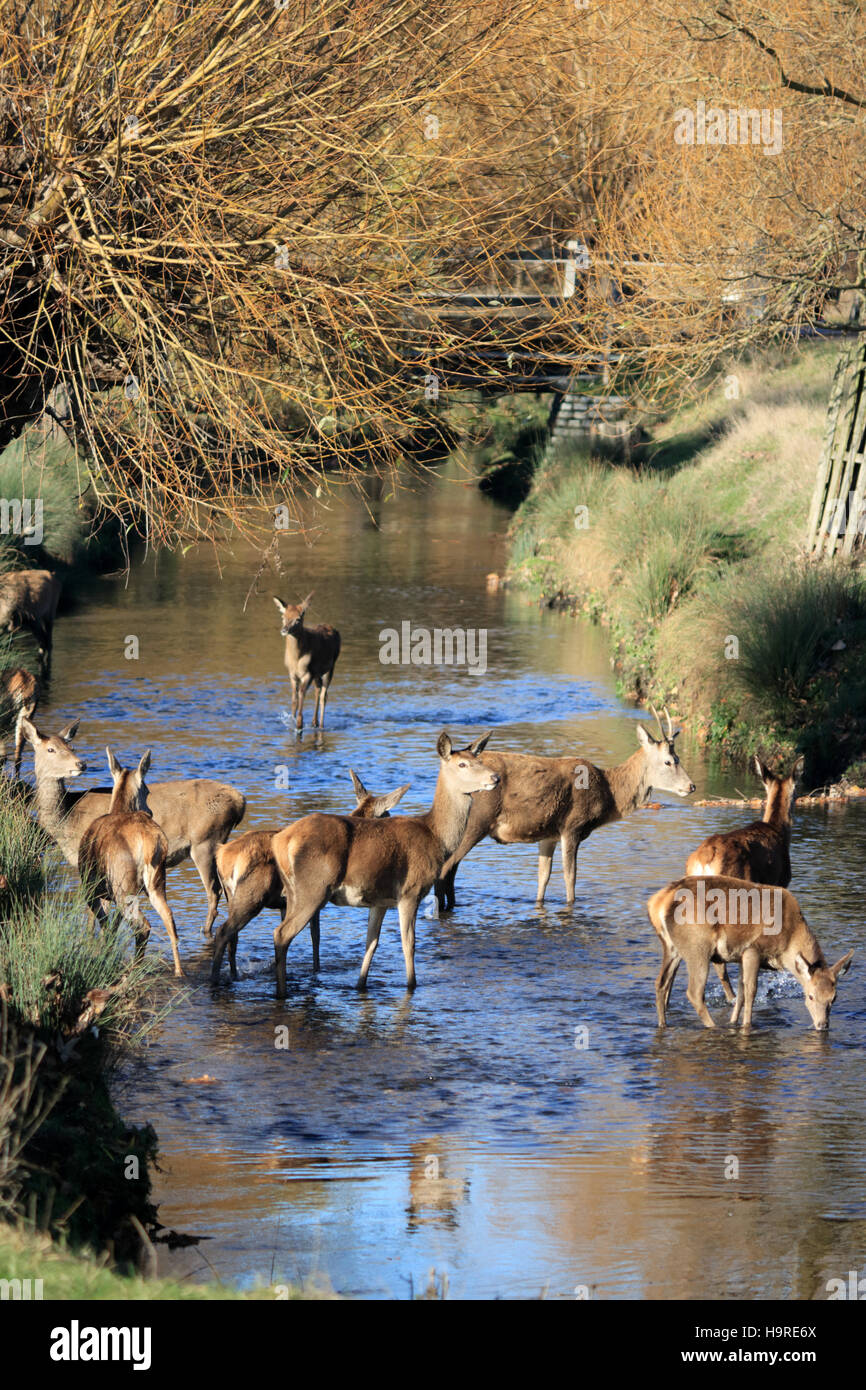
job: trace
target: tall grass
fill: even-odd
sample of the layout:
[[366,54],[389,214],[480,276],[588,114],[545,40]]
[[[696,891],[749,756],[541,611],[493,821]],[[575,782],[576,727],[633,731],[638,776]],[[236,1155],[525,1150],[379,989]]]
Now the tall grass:
[[73,564],[83,549],[90,526],[88,512],[81,502],[75,452],[70,444],[46,438],[38,428],[32,426],[10,443],[0,454],[0,499],[41,502],[43,535],[40,546],[25,544],[25,537],[8,532],[0,535],[0,571],[33,566],[46,557],[67,564]]
[[725,627],[739,642],[739,658],[729,662],[729,682],[735,691],[770,718],[795,718],[812,691],[814,681],[828,671],[836,656],[866,644],[866,579],[861,572],[844,565],[799,565],[763,573],[756,584],[754,573],[736,573],[715,597],[718,629]]
[[12,905],[30,904],[45,888],[43,857],[49,846],[48,839],[28,811],[28,793],[24,788],[0,772],[0,871],[6,879],[6,887],[0,890],[0,921]]

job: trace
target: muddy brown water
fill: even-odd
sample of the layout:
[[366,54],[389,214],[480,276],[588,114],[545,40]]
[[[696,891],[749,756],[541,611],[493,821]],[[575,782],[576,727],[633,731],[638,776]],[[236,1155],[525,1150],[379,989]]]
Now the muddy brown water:
[[[308,933],[289,950],[289,1000],[275,1002],[271,912],[241,933],[238,983],[210,988],[202,887],[190,863],[168,875],[190,986],[145,1051],[124,1068],[117,1097],[128,1119],[155,1125],[163,1153],[155,1190],[164,1226],[210,1239],[160,1256],[161,1273],[246,1287],[301,1282],[364,1298],[406,1297],[434,1283],[454,1297],[825,1298],[827,1281],[863,1269],[866,1252],[866,958],[863,919],[866,806],[801,811],[793,839],[794,887],[828,955],[857,949],[825,1036],[811,1030],[798,985],[784,977],[762,975],[752,1034],[701,1030],[677,978],[667,1032],[656,1031],[653,985],[660,954],[643,906],[649,893],[682,871],[688,853],[708,833],[743,821],[737,808],[702,808],[665,796],[662,806],[598,831],[579,851],[577,906],[566,909],[557,853],[546,908],[534,907],[536,849],[482,843],[461,867],[454,915],[418,917],[418,992],[408,998],[395,914],[388,913],[366,998],[353,989],[365,937],[365,913],[330,907],[322,915],[322,973],[312,975]],[[507,513],[459,480],[431,477],[414,492],[376,501],[345,493],[316,512],[316,543],[283,542],[284,579],[266,573],[243,615],[259,556],[243,542],[221,551],[141,559],[126,578],[101,579],[57,626],[53,686],[41,723],[81,716],[80,747],[100,784],[107,741],[124,760],[154,747],[152,778],[221,776],[247,793],[247,826],[285,822],[311,810],[351,808],[350,766],[377,792],[411,781],[402,810],[426,809],[436,778],[435,740],[442,727],[467,736],[492,727],[497,745],[552,754],[571,751],[608,765],[632,753],[636,712],[617,699],[605,634],[566,615],[540,610],[519,593],[486,591],[485,575],[505,568]],[[310,621],[332,621],[344,636],[323,737],[297,737],[287,722],[288,694],[273,593],[295,599],[315,589]],[[428,629],[458,627],[487,632],[487,671],[381,664],[382,632],[406,622]],[[702,796],[755,790],[749,774],[723,771],[688,746],[681,751]],[[714,979],[707,1000],[722,1024],[721,993]],[[168,952],[157,922],[149,948]],[[138,637],[139,659],[127,660],[128,636]]]

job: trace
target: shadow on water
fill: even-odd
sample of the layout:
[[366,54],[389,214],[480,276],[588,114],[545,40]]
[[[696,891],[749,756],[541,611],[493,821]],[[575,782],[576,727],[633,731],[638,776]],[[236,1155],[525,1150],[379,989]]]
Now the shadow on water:
[[[418,993],[407,997],[396,921],[388,914],[366,997],[353,990],[366,928],[362,912],[330,908],[322,916],[322,971],[314,976],[306,934],[289,951],[289,1000],[274,1001],[272,912],[242,932],[237,984],[210,988],[201,884],[189,863],[170,872],[169,887],[191,985],[150,1047],[122,1076],[120,1101],[129,1119],[154,1123],[164,1153],[155,1191],[165,1226],[212,1237],[204,1246],[160,1252],[164,1273],[250,1285],[305,1279],[360,1297],[404,1297],[439,1270],[455,1296],[574,1296],[577,1289],[613,1297],[825,1297],[826,1281],[862,1267],[865,1203],[862,953],[842,985],[829,1036],[814,1035],[794,981],[762,977],[753,1033],[742,1036],[727,1028],[715,981],[707,998],[721,1026],[715,1035],[700,1030],[678,978],[666,1033],[656,1031],[653,986],[659,954],[643,908],[649,892],[681,872],[688,853],[711,830],[736,826],[743,813],[674,801],[597,832],[579,852],[577,907],[566,910],[557,856],[546,908],[534,908],[536,850],[482,843],[460,868],[457,911],[446,918],[418,917]],[[421,811],[431,803],[439,728],[474,734],[490,726],[499,745],[551,754],[570,750],[607,765],[632,753],[636,713],[617,700],[604,633],[484,583],[505,566],[507,513],[460,481],[431,479],[411,494],[333,500],[310,517],[315,544],[285,541],[282,578],[266,573],[242,612],[260,556],[240,542],[219,557],[205,550],[146,560],[125,580],[107,580],[57,627],[54,683],[43,724],[81,715],[79,743],[96,775],[106,741],[122,758],[154,746],[153,779],[204,774],[226,778],[248,794],[247,826],[283,823],[313,809],[347,810],[353,804],[350,766],[376,791],[412,782],[400,810]],[[860,807],[799,814],[794,830],[794,886],[827,953],[862,947],[866,818]],[[324,734],[297,737],[287,722],[288,695],[273,595],[295,599],[313,589],[310,622],[331,621],[344,635]],[[486,671],[381,664],[382,632],[405,623],[486,631]],[[700,795],[754,788],[748,774],[723,772],[692,749],[683,753]],[[139,637],[139,660],[125,659],[127,636]],[[155,928],[150,949],[166,949]]]

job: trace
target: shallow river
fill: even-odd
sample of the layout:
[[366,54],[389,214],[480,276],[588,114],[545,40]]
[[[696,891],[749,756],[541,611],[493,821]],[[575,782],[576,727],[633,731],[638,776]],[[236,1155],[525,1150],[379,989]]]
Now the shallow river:
[[[701,1030],[678,975],[666,1033],[656,1031],[653,983],[660,954],[643,906],[649,893],[682,871],[687,854],[712,829],[733,827],[744,814],[664,797],[663,805],[597,831],[579,852],[577,906],[566,909],[557,851],[545,910],[535,909],[536,848],[482,842],[460,868],[457,911],[441,920],[419,914],[416,994],[408,998],[395,913],[388,914],[365,998],[353,989],[365,939],[365,912],[331,907],[322,914],[322,973],[313,976],[307,932],[289,950],[289,1000],[275,1002],[271,911],[240,935],[238,983],[210,988],[202,885],[189,862],[168,874],[189,987],[146,1051],[125,1068],[117,1096],[126,1117],[156,1126],[163,1154],[154,1192],[164,1226],[209,1239],[159,1256],[164,1274],[245,1285],[302,1282],[358,1297],[407,1297],[433,1287],[454,1297],[826,1297],[826,1280],[862,1270],[866,1256],[866,931],[866,807],[798,813],[792,852],[795,888],[828,956],[858,947],[825,1036],[812,1032],[799,988],[790,978],[762,976],[752,1034]],[[377,792],[412,782],[400,810],[425,810],[433,795],[439,730],[470,736],[493,727],[495,746],[552,754],[570,752],[610,765],[635,749],[635,712],[617,700],[604,633],[534,605],[518,593],[486,592],[485,575],[505,568],[507,513],[464,483],[432,478],[416,492],[378,501],[347,494],[309,516],[316,530],[282,543],[283,578],[266,571],[243,613],[260,556],[242,542],[216,559],[206,547],[137,563],[128,579],[101,579],[56,629],[53,696],[39,715],[43,727],[80,714],[79,747],[101,785],[107,741],[125,763],[153,746],[151,781],[194,774],[225,778],[248,795],[247,827],[289,821],[313,809],[351,809],[350,766]],[[287,719],[288,689],[273,593],[295,601],[314,589],[309,622],[332,621],[344,637],[323,737],[296,736]],[[455,627],[487,631],[487,671],[381,664],[381,632],[406,622],[429,629]],[[680,751],[701,795],[760,789],[753,776],[720,771],[687,745]],[[721,992],[713,979],[707,1001],[722,1023]],[[168,951],[156,917],[149,949]],[[278,1027],[288,1024],[290,1047],[277,1049]],[[139,637],[139,659],[126,659],[131,635]]]

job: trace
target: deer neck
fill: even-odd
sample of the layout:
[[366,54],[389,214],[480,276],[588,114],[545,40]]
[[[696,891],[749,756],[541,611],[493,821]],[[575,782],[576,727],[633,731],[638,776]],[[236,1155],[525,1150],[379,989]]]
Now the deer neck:
[[772,788],[767,798],[763,816],[763,821],[774,828],[790,836],[793,795],[785,792],[782,788],[777,786]]
[[73,860],[77,856],[78,840],[67,819],[74,802],[72,795],[66,791],[63,781],[57,778],[41,777],[37,774],[35,801],[38,822],[50,837],[61,849],[66,857],[72,856]]
[[440,843],[443,863],[458,848],[467,826],[472,804],[471,795],[448,788],[443,767],[438,776],[432,808],[418,819],[426,825]]
[[647,800],[651,785],[648,761],[643,750],[639,748],[622,764],[607,770],[605,774],[612,794],[618,815],[625,816]]

